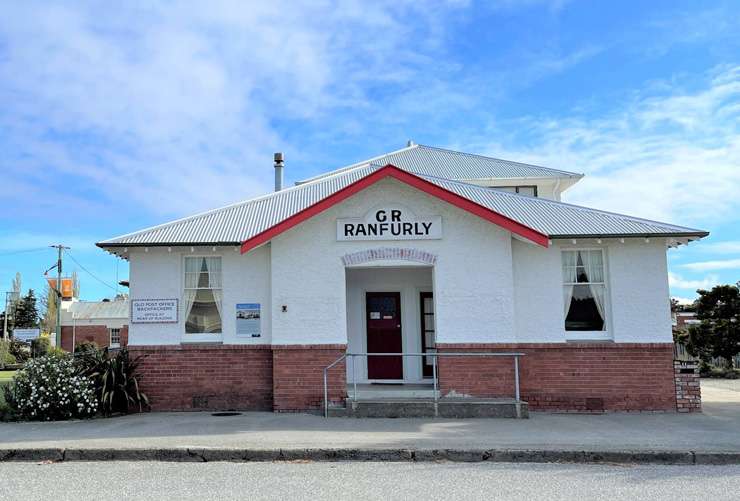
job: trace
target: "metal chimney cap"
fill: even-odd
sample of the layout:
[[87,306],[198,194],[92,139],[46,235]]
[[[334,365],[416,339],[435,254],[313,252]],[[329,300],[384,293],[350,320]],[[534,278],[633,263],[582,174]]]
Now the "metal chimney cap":
[[282,152],[278,152],[274,153],[274,162],[277,163],[283,163],[284,159],[284,156]]
[[415,145],[414,141],[410,139],[407,142],[407,147],[411,147]]

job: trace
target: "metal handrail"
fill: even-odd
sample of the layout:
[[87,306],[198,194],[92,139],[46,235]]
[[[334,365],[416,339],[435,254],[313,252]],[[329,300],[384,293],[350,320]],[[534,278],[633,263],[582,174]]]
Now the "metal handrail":
[[329,412],[328,389],[328,370],[332,368],[342,361],[348,358],[352,361],[353,391],[352,401],[357,403],[357,380],[355,368],[356,364],[355,361],[356,357],[384,356],[419,357],[428,357],[432,358],[432,365],[433,393],[435,416],[438,416],[438,406],[439,398],[438,394],[437,361],[437,356],[458,356],[463,357],[470,356],[474,357],[493,356],[510,356],[514,358],[515,386],[515,402],[517,405],[517,415],[519,414],[520,394],[519,367],[519,357],[525,356],[525,353],[517,352],[439,352],[435,351],[423,353],[346,353],[323,369],[324,397],[324,414],[327,418]]

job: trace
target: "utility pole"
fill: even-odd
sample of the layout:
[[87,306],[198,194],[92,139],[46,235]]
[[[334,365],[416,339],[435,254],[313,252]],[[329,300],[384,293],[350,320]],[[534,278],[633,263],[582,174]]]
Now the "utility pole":
[[62,254],[64,250],[70,248],[58,243],[57,245],[51,245],[50,247],[58,249],[57,274],[56,293],[57,297],[56,324],[56,333],[55,337],[56,341],[56,347],[61,347],[61,314],[62,292],[61,288],[62,276]]

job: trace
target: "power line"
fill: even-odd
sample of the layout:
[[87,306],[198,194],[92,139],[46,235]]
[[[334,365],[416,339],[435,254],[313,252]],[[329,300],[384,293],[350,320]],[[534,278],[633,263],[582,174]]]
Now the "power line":
[[24,249],[22,250],[12,251],[4,253],[0,253],[0,257],[15,255],[20,254],[33,252],[37,252],[43,250],[48,250],[48,247],[39,247],[41,248]]
[[65,254],[84,271],[99,282],[109,288],[115,292],[117,292],[116,287],[112,286],[108,283],[102,279],[101,279],[87,269],[73,257],[69,251],[65,250]]

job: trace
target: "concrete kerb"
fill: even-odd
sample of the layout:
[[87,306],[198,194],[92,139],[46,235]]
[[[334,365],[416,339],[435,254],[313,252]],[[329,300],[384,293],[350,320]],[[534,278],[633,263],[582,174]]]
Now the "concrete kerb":
[[348,461],[435,462],[480,462],[612,464],[717,465],[740,464],[740,452],[648,451],[598,451],[493,449],[481,450],[453,449],[254,449],[216,448],[173,448],[125,449],[95,448],[84,449],[70,448],[42,448],[38,449],[0,449],[0,462],[21,461],[33,462],[96,461],[155,461],[178,462],[264,462],[287,461],[328,462]]

